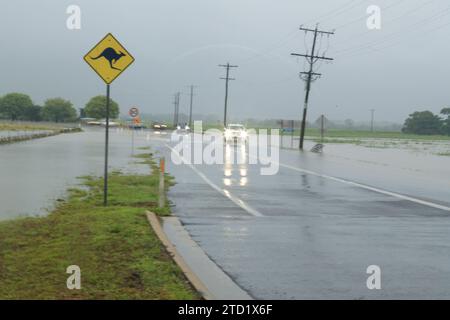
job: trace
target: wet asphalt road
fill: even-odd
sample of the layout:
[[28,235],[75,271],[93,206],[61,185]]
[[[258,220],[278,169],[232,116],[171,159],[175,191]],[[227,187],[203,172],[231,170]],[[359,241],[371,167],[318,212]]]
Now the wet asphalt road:
[[[255,298],[268,299],[386,299],[450,298],[450,212],[433,206],[450,207],[450,168],[447,164],[448,158],[413,155],[400,151],[370,149],[345,145],[327,146],[323,155],[284,149],[280,151],[279,172],[272,176],[260,176],[260,165],[176,165],[172,163],[167,137],[155,134],[136,133],[135,147],[149,145],[168,160],[167,169],[176,179],[177,184],[170,189],[169,196],[174,205],[173,211],[178,215],[190,234],[212,259],[244,289]],[[83,133],[66,135],[2,146],[0,156],[0,186],[1,204],[0,219],[26,214],[44,214],[44,209],[69,186],[77,184],[77,176],[89,174],[101,175],[103,167],[103,130],[89,130]],[[129,132],[111,132],[111,168],[127,170],[132,162]],[[370,265],[379,265],[382,272],[382,289],[374,291],[366,288],[366,268]],[[237,157],[246,156],[246,150],[236,149]],[[403,195],[409,196],[412,200],[404,200]]]
[[[432,207],[427,204],[449,207],[450,191],[448,179],[428,171],[436,168],[436,164],[415,170],[401,170],[394,165],[385,165],[375,157],[372,162],[359,160],[356,146],[349,155],[301,153],[295,150],[281,150],[279,172],[272,176],[260,176],[260,165],[176,165],[168,162],[168,171],[176,177],[176,184],[169,193],[175,211],[191,235],[214,261],[244,289],[257,299],[437,299],[450,298],[450,211]],[[382,290],[368,290],[366,284],[367,277],[366,268],[371,265],[379,265],[382,273]],[[162,140],[152,142],[153,147],[170,160],[170,151]],[[239,157],[246,154],[238,146],[235,151]],[[403,194],[409,196],[413,201],[402,199]],[[352,184],[354,180],[369,189]],[[333,180],[333,176],[344,180]],[[402,166],[408,167],[407,160]],[[448,168],[442,168],[444,174]]]

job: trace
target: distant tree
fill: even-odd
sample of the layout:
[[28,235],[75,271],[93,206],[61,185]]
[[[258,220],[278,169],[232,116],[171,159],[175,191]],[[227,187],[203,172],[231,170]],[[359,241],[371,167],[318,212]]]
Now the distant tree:
[[47,121],[60,122],[67,122],[74,121],[77,117],[76,109],[75,109],[70,101],[59,98],[54,98],[46,100],[42,109],[42,118]]
[[407,133],[417,134],[424,135],[432,135],[441,133],[442,125],[442,121],[439,116],[435,115],[430,111],[424,111],[420,112],[415,112],[408,117],[405,122],[402,132]]
[[[102,118],[106,118],[106,96],[96,96],[91,99],[85,106],[84,111],[87,117],[95,118],[98,119]],[[119,105],[110,98],[110,118],[117,118],[119,114]]]
[[8,117],[2,113],[2,106],[1,108],[2,104],[2,99],[4,98],[0,96],[0,119],[4,119]]
[[33,106],[25,108],[20,118],[21,120],[34,121],[42,121],[42,107],[38,105],[33,105]]
[[33,107],[33,103],[31,99],[28,95],[20,93],[10,93],[3,96],[0,100],[0,113],[6,118],[12,120],[18,120],[24,117],[26,110]]
[[450,135],[450,108],[448,107],[441,110],[441,114],[445,117],[443,121],[443,127],[442,129],[444,134]]

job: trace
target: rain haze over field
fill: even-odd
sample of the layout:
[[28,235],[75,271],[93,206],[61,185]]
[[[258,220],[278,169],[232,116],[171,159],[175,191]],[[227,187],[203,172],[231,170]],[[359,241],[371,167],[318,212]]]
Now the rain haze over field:
[[450,299],[450,115],[448,81],[449,63],[450,2],[446,0],[144,0],[119,1],[11,0],[2,2],[0,97],[0,299],[138,299],[149,300],[216,299]]
[[[196,84],[196,113],[221,115],[223,106],[223,69],[217,65],[229,62],[240,66],[231,73],[237,79],[230,84],[230,117],[244,117],[299,119],[305,84],[298,79],[298,72],[304,70],[304,59],[289,56],[292,52],[305,53],[305,33],[298,30],[300,24],[312,28],[318,21],[322,30],[335,30],[335,36],[320,38],[320,53],[335,58],[335,62],[322,64],[319,70],[324,76],[313,84],[309,118],[314,119],[322,113],[331,119],[369,120],[369,109],[376,108],[378,121],[391,121],[401,123],[412,111],[428,109],[436,113],[448,103],[447,76],[450,72],[450,65],[446,62],[450,49],[446,36],[449,28],[448,17],[450,6],[446,0],[381,0],[377,1],[333,0],[308,1],[290,0],[240,0],[102,1],[18,1],[2,2],[2,18],[0,22],[0,35],[2,39],[1,57],[3,62],[0,94],[15,91],[27,93],[40,105],[47,97],[62,96],[73,101],[76,107],[83,107],[90,97],[104,93],[104,86],[82,60],[82,56],[107,32],[113,32],[136,58],[134,65],[127,70],[127,76],[117,80],[112,87],[112,97],[122,105],[122,115],[130,105],[139,106],[143,113],[159,114],[172,112],[173,92],[180,90],[188,91],[187,85]],[[74,4],[81,8],[81,30],[70,30],[66,27],[67,7]],[[374,4],[381,7],[381,30],[367,30],[367,7]],[[186,112],[189,98],[183,94],[181,101],[181,112]],[[311,43],[311,32],[306,40],[307,45]]]

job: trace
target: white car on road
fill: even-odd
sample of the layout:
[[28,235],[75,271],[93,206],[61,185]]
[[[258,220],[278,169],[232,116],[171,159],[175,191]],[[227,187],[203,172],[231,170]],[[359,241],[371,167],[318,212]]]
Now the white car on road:
[[228,124],[224,131],[224,138],[225,142],[246,142],[248,137],[248,134],[246,129],[243,125],[239,124]]

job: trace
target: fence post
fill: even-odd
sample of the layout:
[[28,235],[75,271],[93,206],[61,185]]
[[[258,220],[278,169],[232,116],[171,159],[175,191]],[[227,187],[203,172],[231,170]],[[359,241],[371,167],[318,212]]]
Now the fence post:
[[163,157],[160,158],[160,162],[159,169],[160,169],[159,176],[159,189],[158,206],[159,208],[163,208],[165,205],[165,183],[164,179],[165,167],[165,158]]

